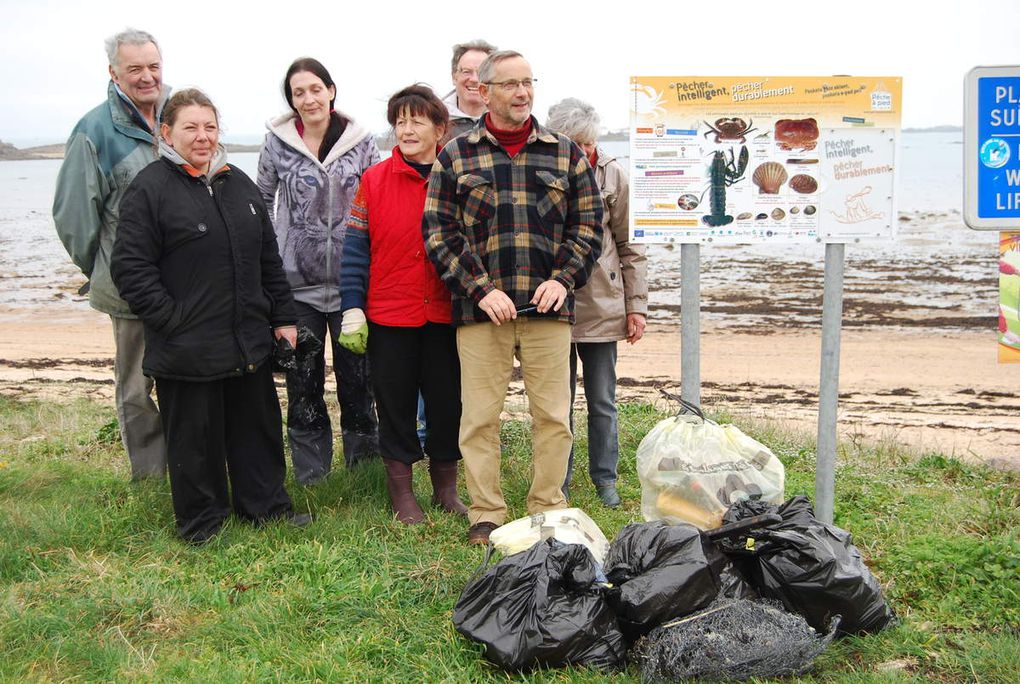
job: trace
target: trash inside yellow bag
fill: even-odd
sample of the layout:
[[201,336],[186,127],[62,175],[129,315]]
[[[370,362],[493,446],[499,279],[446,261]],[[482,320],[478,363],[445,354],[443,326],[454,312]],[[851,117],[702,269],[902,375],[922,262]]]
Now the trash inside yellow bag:
[[766,446],[746,435],[733,425],[721,425],[697,415],[680,415],[659,422],[643,439],[637,451],[637,469],[642,488],[642,513],[646,521],[661,520],[672,523],[687,522],[703,530],[714,529],[722,524],[721,518],[729,506],[737,501],[752,498],[778,503],[784,500],[785,471],[781,462]]

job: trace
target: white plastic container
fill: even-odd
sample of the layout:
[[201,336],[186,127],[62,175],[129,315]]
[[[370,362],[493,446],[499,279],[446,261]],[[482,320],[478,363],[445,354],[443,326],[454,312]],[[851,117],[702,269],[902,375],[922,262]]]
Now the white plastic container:
[[527,549],[544,539],[553,538],[568,544],[580,544],[586,547],[601,566],[609,549],[609,542],[601,530],[591,518],[579,508],[568,508],[536,514],[507,523],[490,533],[490,543],[504,555],[511,555]]

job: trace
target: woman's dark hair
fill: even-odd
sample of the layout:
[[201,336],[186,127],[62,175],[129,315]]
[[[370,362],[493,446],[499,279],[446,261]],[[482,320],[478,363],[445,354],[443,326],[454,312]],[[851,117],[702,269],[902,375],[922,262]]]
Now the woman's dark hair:
[[412,116],[423,116],[431,121],[436,126],[445,129],[448,123],[448,110],[441,100],[437,97],[431,88],[426,85],[418,83],[399,90],[390,97],[387,107],[387,120],[391,126],[395,126],[397,118],[402,112],[406,111]]
[[328,71],[320,61],[310,57],[303,57],[295,60],[287,70],[283,83],[283,93],[288,106],[299,116],[299,112],[293,104],[290,80],[293,75],[300,72],[310,72],[319,78],[327,88],[334,87],[334,94],[330,101],[330,121],[325,135],[319,149],[315,152],[320,162],[325,160],[332,148],[342,135],[347,125],[348,121],[333,109],[336,97],[336,86]]

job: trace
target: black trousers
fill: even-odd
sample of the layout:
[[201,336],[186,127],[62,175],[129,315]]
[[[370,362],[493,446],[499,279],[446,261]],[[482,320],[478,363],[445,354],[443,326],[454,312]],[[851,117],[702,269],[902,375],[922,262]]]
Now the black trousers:
[[281,413],[270,364],[267,360],[257,371],[243,376],[205,382],[194,382],[156,378],[156,387],[167,445],[167,458],[173,504],[179,534],[187,540],[202,540],[216,533],[233,508],[237,515],[250,521],[259,522],[284,515],[292,510],[292,502],[284,487],[285,467]]
[[456,331],[452,325],[428,323],[420,327],[399,327],[379,325],[369,322],[368,352],[379,419],[380,450],[383,457],[411,464],[424,457],[417,433],[417,407],[419,390],[424,400],[426,423],[425,452],[435,461],[454,461],[461,458],[458,441],[461,411],[460,388],[460,367],[456,344]]
[[332,347],[334,369],[340,413],[340,424],[345,462],[348,467],[376,456],[378,452],[378,423],[370,380],[369,361],[365,355],[358,355],[343,348],[336,341],[341,325],[341,313],[323,313],[304,303],[295,302],[298,313],[298,326],[309,329],[323,344],[322,348],[308,349],[299,345],[296,356],[297,370],[288,372],[286,378],[288,398],[288,432],[296,480],[306,485],[319,480],[331,471],[333,452],[333,432],[324,396],[325,378],[325,347],[327,336]]

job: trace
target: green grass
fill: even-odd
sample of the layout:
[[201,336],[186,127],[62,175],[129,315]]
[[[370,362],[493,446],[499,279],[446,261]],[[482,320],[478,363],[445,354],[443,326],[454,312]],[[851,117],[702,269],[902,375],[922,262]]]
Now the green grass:
[[[477,646],[457,635],[450,621],[451,608],[484,553],[463,543],[465,523],[430,509],[426,525],[402,527],[390,517],[381,467],[376,462],[351,473],[341,470],[322,485],[309,490],[287,483],[298,508],[313,511],[317,521],[303,531],[279,525],[258,529],[233,520],[207,547],[193,548],[175,539],[168,486],[163,483],[130,484],[111,407],[83,401],[65,405],[0,400],[0,681],[112,681],[575,682],[638,682],[636,669],[608,676],[578,668],[509,676],[486,662]],[[916,456],[895,448],[849,445],[841,455],[837,476],[836,524],[851,530],[903,621],[883,634],[837,641],[820,659],[808,682],[1016,682],[1020,673],[1020,476],[975,467],[935,454]],[[627,405],[621,408],[621,490],[626,506],[614,512],[600,507],[587,477],[583,417],[580,421],[573,503],[587,510],[610,538],[627,522],[641,519],[634,456],[639,440],[663,415],[650,405]],[[812,494],[814,479],[813,442],[768,425],[741,425],[775,451],[787,466],[787,494]],[[530,476],[530,430],[526,423],[512,422],[504,425],[505,488],[513,517],[520,516]],[[416,485],[421,499],[427,502],[427,473],[418,468]]]

